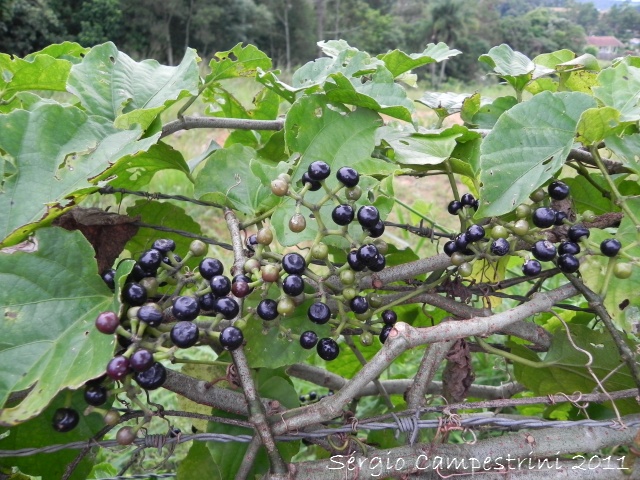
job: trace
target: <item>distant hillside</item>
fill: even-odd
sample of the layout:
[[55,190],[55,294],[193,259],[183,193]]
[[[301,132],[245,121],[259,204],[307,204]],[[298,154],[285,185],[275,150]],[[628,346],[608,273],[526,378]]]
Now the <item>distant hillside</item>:
[[[593,3],[598,10],[607,10],[616,4],[622,4],[627,2],[619,0],[576,0],[580,3]],[[640,9],[640,3],[636,0],[635,1],[631,1],[631,3],[636,4]]]

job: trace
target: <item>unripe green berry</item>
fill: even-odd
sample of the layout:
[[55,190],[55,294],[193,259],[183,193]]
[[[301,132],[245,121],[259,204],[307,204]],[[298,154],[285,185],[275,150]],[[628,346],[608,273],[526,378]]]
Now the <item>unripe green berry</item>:
[[544,189],[538,189],[531,194],[529,198],[533,201],[536,202],[540,202],[544,200],[546,196],[546,193]]
[[359,200],[362,194],[362,189],[358,186],[356,186],[351,188],[347,188],[345,191],[345,196],[348,200],[355,201]]
[[302,232],[306,227],[306,220],[302,214],[296,212],[291,218],[289,222],[289,228],[292,232],[297,233]]
[[256,237],[259,245],[270,245],[272,242],[274,237],[272,231],[269,227],[265,227],[265,228],[260,229],[257,233]]
[[294,313],[296,306],[294,300],[289,297],[284,297],[279,300],[277,307],[277,310],[280,315],[284,317],[288,316]]
[[291,181],[291,176],[287,173],[280,173],[277,178],[282,180],[289,184]]
[[350,270],[343,270],[340,274],[340,279],[343,285],[353,285],[355,282],[356,277],[354,271],[349,269]]
[[198,257],[205,255],[207,253],[208,249],[207,245],[203,242],[199,240],[193,240],[190,245],[189,249],[193,256]]
[[243,267],[245,273],[251,274],[254,270],[259,269],[260,269],[260,261],[254,258],[251,258],[246,261]]
[[521,236],[526,235],[528,232],[530,227],[528,221],[524,219],[520,219],[515,222],[513,226],[513,231],[516,235]]
[[624,263],[620,262],[615,264],[613,271],[614,277],[621,279],[626,279],[630,277],[633,269],[633,265],[629,263]]
[[360,343],[364,346],[369,346],[373,344],[373,337],[372,333],[368,331],[364,331],[360,336]]
[[503,226],[499,225],[496,225],[491,229],[490,236],[493,239],[503,238],[507,238],[509,234],[508,230]]
[[105,413],[104,418],[105,425],[114,426],[118,424],[120,420],[120,415],[118,411],[114,410],[109,410]]
[[319,260],[325,260],[328,256],[329,250],[326,244],[322,242],[318,242],[318,243],[314,245],[311,249],[311,254],[312,258]]
[[459,252],[454,252],[451,257],[451,263],[456,266],[459,266],[466,262],[465,256]]
[[467,262],[465,262],[458,266],[458,271],[459,275],[463,277],[467,277],[472,274],[473,268],[471,264]]
[[386,255],[388,251],[388,243],[381,239],[376,239],[373,243],[376,247],[378,251],[381,255]]
[[531,208],[530,206],[525,204],[521,204],[516,208],[515,213],[516,217],[520,219],[526,218],[530,216],[531,214]]
[[279,277],[280,269],[276,265],[270,264],[262,267],[261,273],[263,281],[268,282],[276,282]]
[[367,299],[370,306],[374,308],[378,308],[382,306],[383,302],[383,297],[379,294],[371,292],[367,295]]
[[152,297],[156,295],[159,285],[157,279],[154,277],[145,277],[139,281],[139,284],[146,290],[148,297]]
[[137,319],[137,314],[140,309],[139,305],[135,307],[132,307],[127,310],[127,318],[130,320]]
[[356,297],[358,293],[355,288],[345,288],[342,293],[343,297],[348,301],[349,301]]
[[371,318],[373,313],[370,309],[365,312],[360,314],[354,314],[355,318],[363,322]]
[[591,210],[585,210],[582,214],[582,220],[585,222],[594,222],[596,219],[596,214]]

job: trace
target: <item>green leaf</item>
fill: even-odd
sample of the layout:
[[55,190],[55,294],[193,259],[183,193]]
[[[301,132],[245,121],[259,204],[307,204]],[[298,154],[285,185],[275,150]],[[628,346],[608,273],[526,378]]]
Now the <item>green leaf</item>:
[[477,126],[477,128],[482,128],[489,129],[493,128],[502,114],[518,104],[517,99],[512,96],[508,96],[504,97],[499,97],[492,102],[481,105],[469,123]]
[[420,53],[407,54],[397,49],[378,56],[385,64],[388,70],[392,73],[395,78],[406,72],[426,64],[444,61],[463,52],[456,49],[450,49],[443,41],[437,44],[430,43],[424,51]]
[[460,114],[461,118],[465,123],[467,125],[475,126],[475,122],[473,122],[473,117],[478,111],[483,103],[480,93],[476,92],[468,97],[462,101],[462,105],[460,110]]
[[413,121],[411,116],[415,109],[413,103],[408,99],[405,89],[395,83],[389,71],[383,67],[379,67],[377,71],[373,74],[370,81],[363,82],[357,81],[355,86],[341,73],[333,74],[324,86],[328,100],[366,108],[408,122]]
[[68,82],[68,90],[79,98],[81,103],[90,114],[101,116],[111,120],[120,128],[126,129],[137,123],[144,129],[150,125],[158,114],[175,101],[187,95],[197,94],[200,79],[197,65],[198,57],[193,49],[188,48],[181,63],[174,67],[160,65],[156,60],[136,62],[125,54],[118,51],[115,45],[109,42],[95,47],[85,57],[83,62],[72,67]]
[[[585,366],[591,361],[590,368],[600,380],[607,378],[603,385],[607,391],[615,391],[633,388],[634,383],[627,367],[623,365],[614,342],[608,333],[594,330],[584,325],[569,323],[570,338],[565,328],[554,333],[551,346],[543,361],[539,361],[537,355],[521,345],[509,342],[512,353],[532,361],[538,362],[541,367],[537,368],[514,362],[514,373],[517,380],[538,395],[592,391],[598,385]],[[637,402],[619,402],[618,406],[627,413],[638,411]],[[591,358],[573,346],[572,341],[581,349],[589,351]]]
[[113,295],[98,274],[93,248],[79,231],[69,232],[57,227],[40,230],[35,237],[36,251],[0,252],[0,303],[3,307],[0,324],[3,334],[0,346],[0,365],[6,366],[0,370],[0,405],[4,405],[10,393],[34,387],[18,405],[0,410],[0,425],[14,425],[38,415],[62,388],[79,388],[86,380],[100,376],[113,353],[113,339],[97,331],[93,325],[98,314],[112,307]]
[[542,92],[526,102],[517,105],[506,112],[500,117],[494,128],[485,138],[481,146],[480,171],[481,188],[480,195],[481,204],[475,218],[506,214],[515,209],[518,205],[526,200],[530,194],[552,177],[562,167],[569,152],[573,145],[577,123],[583,111],[589,108],[595,107],[595,101],[585,94],[574,92]]
[[24,58],[25,60],[30,61],[39,55],[48,55],[54,58],[67,60],[74,64],[79,63],[82,59],[84,55],[90,51],[90,48],[84,47],[77,43],[66,41],[61,43],[48,45],[40,51],[28,54]]
[[[297,182],[313,161],[320,160],[328,163],[334,173],[341,167],[369,157],[375,146],[375,132],[382,122],[377,113],[366,109],[347,110],[343,107],[330,105],[324,95],[303,96],[293,104],[285,120],[285,140],[290,152],[299,152],[302,157],[293,178]],[[338,184],[332,175],[326,182],[332,188]]]
[[640,174],[640,134],[630,134],[632,135],[616,136],[611,136],[606,139],[606,146],[613,151],[616,156],[616,160],[620,161],[626,168],[628,168],[637,174]]
[[148,185],[157,172],[165,170],[176,170],[183,173],[190,179],[190,171],[181,153],[165,143],[161,142],[150,147],[148,151],[125,156],[117,161],[114,165],[104,172],[91,180],[95,182],[102,181],[108,181],[109,185],[134,190],[139,190]]
[[533,61],[523,54],[517,51],[512,50],[510,46],[505,44],[500,44],[502,45],[491,48],[488,53],[480,56],[479,60],[487,64],[492,67],[495,73],[503,78],[517,91],[522,91],[526,85],[533,77],[533,73],[536,67]]
[[32,110],[16,110],[7,115],[0,115],[0,129],[4,132],[0,139],[0,148],[12,156],[17,172],[4,181],[4,193],[0,193],[0,208],[5,214],[0,217],[0,238],[4,240],[1,246],[19,242],[42,223],[49,222],[73,205],[77,198],[88,193],[79,190],[90,186],[89,180],[97,176],[122,157],[144,151],[157,141],[157,136],[136,141],[140,134],[139,130],[119,131],[112,127],[110,121],[100,117],[88,116],[78,108],[43,102],[34,105]]
[[[53,401],[39,416],[9,429],[1,428],[0,435],[9,434],[0,440],[0,449],[12,451],[27,448],[38,448],[52,445],[86,441],[92,437],[105,425],[99,414],[93,413],[86,416],[82,414],[87,405],[81,390],[70,395],[71,403],[67,404],[68,392],[62,392]],[[0,467],[18,467],[23,473],[38,477],[42,480],[59,480],[63,475],[68,464],[77,457],[79,451],[72,449],[64,449],[59,451],[26,456],[4,457],[0,458]],[[73,408],[80,413],[80,420],[76,428],[69,432],[61,433],[55,431],[52,427],[53,417],[57,408],[67,406]],[[87,478],[97,478],[88,476],[92,468],[92,461],[91,456],[86,456],[79,464],[70,478],[72,480],[83,480]]]
[[[613,212],[621,210],[611,200],[605,197],[585,178],[581,175],[564,179],[565,183],[570,187],[571,197],[576,212],[582,212],[586,210],[590,210],[599,215],[609,212]],[[609,189],[608,184],[601,174],[590,173],[590,177],[591,181],[599,185],[606,190]]]
[[600,107],[598,108],[591,108],[584,111],[581,116],[577,126],[578,140],[586,146],[596,144],[600,142],[606,137],[617,133],[625,126],[620,124],[620,112],[612,107]]
[[[580,265],[580,272],[585,283],[590,288],[597,293],[601,293],[604,297],[604,305],[617,327],[626,331],[636,331],[640,322],[640,297],[637,293],[640,289],[640,269],[634,266],[631,277],[624,279],[619,279],[612,275],[609,279],[607,287],[603,292],[603,283],[606,277],[606,273],[609,263],[624,262],[624,259],[611,259],[598,255],[591,255]],[[636,227],[628,217],[624,217],[615,236],[621,243],[627,255],[633,258],[640,258],[640,247],[637,243],[638,236]],[[590,241],[597,245],[602,241],[608,238],[612,238],[612,234],[592,228]],[[628,204],[634,208],[636,212],[640,210],[638,201],[627,200]]]
[[230,147],[214,151],[207,159],[196,177],[194,191],[196,198],[222,203],[249,215],[257,215],[277,205],[282,200],[271,193],[270,183],[278,174],[286,171],[288,167],[286,163],[280,163],[275,166],[258,158],[256,151],[240,144],[235,144]]
[[398,163],[404,165],[438,165],[447,160],[450,156],[456,145],[456,139],[463,134],[456,129],[448,129],[438,134],[422,134],[403,131],[398,130],[391,127],[381,127],[378,133],[378,137],[388,145],[393,150],[393,154],[387,155],[392,157]]
[[276,94],[290,103],[294,103],[295,101],[297,92],[303,90],[303,88],[295,88],[278,79],[274,72],[270,71],[266,72],[259,68],[257,70],[257,81],[269,89],[276,93]]
[[537,56],[533,59],[533,62],[538,65],[541,65],[548,68],[556,69],[559,64],[573,60],[575,57],[575,53],[570,50],[566,49],[562,49],[554,52],[541,54]]
[[434,110],[439,118],[444,118],[455,113],[461,112],[464,102],[472,96],[465,93],[459,94],[451,92],[425,92],[421,98],[416,101]]
[[215,475],[217,467],[205,442],[194,441],[185,458],[179,464],[176,476],[177,480],[200,480],[204,478],[211,478],[212,474]]
[[118,471],[114,466],[107,462],[103,462],[98,464],[94,465],[90,473],[87,478],[90,480],[94,479],[98,479],[98,480],[111,477],[117,476]]
[[28,60],[15,57],[5,54],[0,54],[0,86],[1,98],[8,99],[17,92],[29,90],[42,90],[65,91],[67,79],[72,66],[69,61],[42,54],[37,55]]
[[633,67],[624,62],[620,62],[614,67],[610,67],[603,70],[599,73],[597,79],[600,86],[593,87],[593,92],[596,98],[600,100],[604,105],[617,109],[620,113],[620,120],[636,122],[640,119],[640,68]]
[[259,68],[263,70],[270,70],[272,67],[271,59],[264,53],[252,44],[242,48],[242,43],[239,43],[230,50],[216,53],[209,64],[211,71],[205,78],[205,83],[208,84],[222,80],[232,78],[254,76]]

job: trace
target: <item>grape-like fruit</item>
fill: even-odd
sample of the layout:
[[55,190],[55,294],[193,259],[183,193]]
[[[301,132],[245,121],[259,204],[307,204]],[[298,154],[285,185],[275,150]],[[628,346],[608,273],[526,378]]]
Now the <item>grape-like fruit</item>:
[[152,248],[157,250],[166,255],[170,251],[174,251],[176,247],[175,241],[171,239],[158,239],[153,242]]
[[536,242],[535,242],[531,250],[533,255],[537,260],[542,261],[548,261],[552,260],[555,256],[557,251],[555,246],[550,242],[546,240],[541,240]]
[[72,430],[78,425],[79,421],[79,415],[77,411],[71,408],[58,408],[55,412],[52,421],[52,425],[54,429],[58,432],[64,433],[68,432]]
[[133,444],[136,439],[136,434],[131,427],[125,426],[118,430],[116,437],[116,442],[120,445],[124,446]]
[[214,311],[222,315],[225,319],[230,320],[235,318],[239,314],[240,308],[238,304],[234,299],[227,297],[220,297],[215,299],[214,304]]
[[546,228],[551,226],[555,224],[556,218],[556,211],[548,207],[539,207],[533,211],[532,216],[532,221],[534,225],[540,228]]
[[368,268],[373,272],[379,272],[383,270],[385,268],[386,264],[386,259],[383,254],[378,253],[372,263],[368,265]]
[[357,214],[357,219],[360,224],[363,228],[368,228],[375,227],[380,219],[379,210],[374,206],[370,205],[366,205],[359,208]]
[[271,190],[274,195],[281,197],[287,195],[289,186],[288,182],[282,179],[278,178],[271,182]]
[[357,250],[352,250],[347,256],[347,261],[352,270],[356,271],[361,271],[366,268],[366,264],[359,259]]
[[358,259],[364,264],[368,266],[374,263],[376,257],[379,253],[375,245],[371,244],[365,244],[358,249],[357,252]]
[[456,200],[453,200],[448,204],[447,209],[448,213],[452,215],[457,215],[460,210],[461,210],[463,206],[461,202]]
[[455,241],[451,240],[445,243],[443,247],[443,250],[446,255],[450,257],[454,254],[453,253],[457,252],[457,247]]
[[111,311],[107,311],[99,314],[96,319],[95,322],[96,329],[102,333],[107,334],[114,334],[120,324],[119,319],[116,313]]
[[154,390],[161,387],[164,383],[167,375],[165,367],[160,362],[155,362],[150,368],[142,372],[136,372],[133,378],[140,386],[146,390]]
[[275,319],[278,315],[277,306],[277,302],[272,299],[264,299],[259,302],[256,311],[257,315],[262,319],[266,321],[270,321]]
[[153,353],[146,349],[140,348],[133,353],[130,358],[130,367],[133,371],[140,372],[149,369],[154,363]]
[[180,348],[188,348],[196,344],[199,338],[199,331],[197,326],[195,323],[187,321],[176,322],[171,331],[170,336],[171,340],[174,345]]
[[559,246],[558,247],[558,254],[561,255],[566,254],[570,254],[574,255],[580,252],[581,250],[580,245],[574,242],[567,241],[565,242],[561,242]]
[[582,225],[574,225],[569,228],[568,233],[570,240],[574,242],[578,242],[582,237],[587,238],[590,236],[590,232],[587,228]]
[[368,236],[372,238],[377,238],[381,236],[385,231],[385,225],[383,221],[379,220],[375,226],[364,229],[368,232]]
[[317,344],[317,353],[323,360],[328,361],[334,360],[339,354],[339,347],[334,339],[328,338],[321,338]]
[[147,298],[147,292],[139,283],[131,282],[124,285],[122,292],[122,300],[132,306],[138,306],[142,305],[146,302]]
[[308,317],[313,323],[320,324],[324,324],[328,322],[330,318],[331,314],[329,307],[325,303],[321,302],[316,302],[310,306],[307,313]]
[[387,338],[393,327],[393,325],[385,325],[382,329],[380,334],[379,335],[379,339],[382,344],[386,343]]
[[331,171],[330,167],[326,162],[322,161],[314,161],[309,165],[308,170],[308,176],[313,180],[317,181],[321,181],[329,177]]
[[220,332],[220,336],[219,340],[222,346],[227,350],[232,351],[236,349],[242,345],[244,338],[242,332],[239,328],[233,326],[229,326]]
[[316,333],[312,331],[304,331],[300,336],[300,344],[303,348],[308,349],[315,347],[318,341],[318,338]]
[[282,283],[282,288],[285,294],[292,296],[296,296],[301,294],[304,290],[305,286],[304,281],[301,276],[293,274],[287,276]]
[[84,390],[84,399],[87,404],[93,406],[100,406],[106,403],[108,396],[108,391],[104,386],[96,384],[88,384]]
[[163,312],[159,305],[152,303],[150,304],[146,304],[140,307],[137,311],[137,318],[141,321],[147,323],[150,327],[155,327],[159,326],[162,322],[163,318]]
[[115,288],[115,279],[116,271],[113,269],[107,269],[101,276],[106,285],[112,290],[116,289]]
[[207,257],[202,259],[199,265],[199,272],[203,278],[209,280],[218,275],[222,275],[224,270],[224,266],[220,260],[213,258]]
[[630,277],[633,272],[633,268],[632,264],[628,263],[616,263],[614,267],[613,273],[616,278],[622,279],[626,279]]
[[163,257],[163,253],[158,250],[152,248],[142,253],[137,262],[143,270],[150,271],[155,271],[159,267],[162,262]]
[[397,321],[397,315],[395,311],[387,309],[382,312],[381,317],[383,321],[386,325],[394,325]]
[[475,242],[485,237],[485,231],[483,227],[479,225],[475,224],[469,227],[466,232],[466,235],[469,242]]
[[286,273],[291,274],[302,275],[306,267],[304,257],[297,253],[288,253],[283,256],[282,261],[282,267]]
[[322,186],[320,182],[315,180],[310,177],[308,172],[305,172],[302,177],[301,181],[303,185],[309,184],[310,185],[309,190],[311,191],[315,191],[319,190]]
[[211,290],[214,296],[218,297],[222,297],[228,295],[231,291],[231,281],[228,277],[221,275],[215,275],[209,282]]
[[568,273],[572,273],[576,272],[579,268],[579,262],[575,256],[571,254],[563,254],[558,257],[557,264],[559,269],[563,272]]
[[195,297],[187,296],[180,296],[174,300],[172,308],[172,313],[177,320],[182,321],[192,321],[199,315],[200,309],[198,301]]
[[354,220],[355,214],[352,206],[347,204],[342,204],[335,207],[332,212],[332,219],[337,225],[344,226],[348,225]]
[[510,248],[509,242],[503,238],[498,238],[491,243],[490,249],[493,254],[499,256],[504,256],[509,252]]
[[621,249],[621,244],[619,240],[611,238],[612,239],[607,239],[602,241],[600,245],[600,250],[602,254],[608,257],[615,257]]
[[350,302],[350,307],[353,312],[357,314],[361,314],[366,312],[369,308],[368,302],[365,296],[355,296]]
[[121,355],[118,355],[110,360],[108,364],[107,363],[106,374],[112,379],[118,381],[122,380],[130,371],[130,363],[129,359]]
[[208,249],[207,244],[200,240],[193,240],[190,245],[189,250],[192,254],[193,256],[198,257],[202,256],[206,254]]
[[568,197],[570,189],[568,185],[561,181],[554,181],[549,184],[548,189],[548,193],[551,198],[555,200],[562,200]]
[[337,171],[336,176],[338,180],[344,185],[349,188],[354,187],[359,183],[359,173],[354,169],[350,167],[342,167]]
[[524,276],[536,276],[541,272],[542,268],[540,263],[536,260],[531,259],[526,261],[523,265],[522,269]]

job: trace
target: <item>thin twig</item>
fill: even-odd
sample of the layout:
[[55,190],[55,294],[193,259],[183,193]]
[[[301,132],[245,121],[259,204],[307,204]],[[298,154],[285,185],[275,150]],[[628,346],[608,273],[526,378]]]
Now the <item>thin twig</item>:
[[168,123],[162,127],[161,139],[176,132],[183,130],[202,128],[212,129],[217,128],[225,129],[248,130],[270,130],[274,131],[281,130],[284,125],[284,119],[268,120],[241,119],[235,118],[200,117],[182,117],[182,118]]
[[[380,395],[383,399],[387,407],[392,410],[395,409],[389,397],[388,393],[378,378],[374,378],[373,382],[377,389]],[[355,345],[351,336],[345,335],[345,341],[358,360],[363,366],[366,365],[367,361],[364,357],[360,351]]]
[[254,435],[250,443],[248,444],[247,449],[235,477],[235,480],[245,480],[248,476],[252,469],[256,459],[257,455],[262,444],[258,435]]
[[425,352],[412,384],[405,395],[408,409],[416,409],[424,405],[426,392],[434,377],[440,365],[456,340],[448,340],[443,342],[432,343]]

